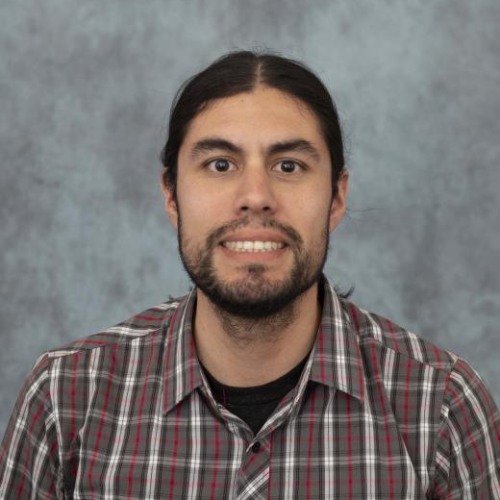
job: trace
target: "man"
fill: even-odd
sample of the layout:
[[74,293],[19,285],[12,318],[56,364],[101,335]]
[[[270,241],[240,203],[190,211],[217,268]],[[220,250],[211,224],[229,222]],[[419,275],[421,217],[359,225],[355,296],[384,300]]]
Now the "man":
[[322,273],[330,235],[344,216],[348,183],[338,117],[329,93],[313,73],[296,62],[272,55],[238,52],[224,56],[189,81],[173,106],[167,142],[163,152],[165,209],[177,232],[182,261],[196,287],[189,295],[148,310],[108,330],[43,355],[36,364],[19,397],[2,446],[0,468],[0,498],[5,498],[346,499],[500,498],[499,412],[481,380],[466,362],[376,315],[367,313],[336,294]]

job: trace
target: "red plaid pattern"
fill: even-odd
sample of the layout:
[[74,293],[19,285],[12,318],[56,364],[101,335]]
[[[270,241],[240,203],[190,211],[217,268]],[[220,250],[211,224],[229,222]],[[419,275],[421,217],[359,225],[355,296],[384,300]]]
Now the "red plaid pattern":
[[500,414],[480,378],[466,362],[386,320],[339,299],[325,280],[323,315],[316,342],[297,387],[285,397],[255,437],[248,426],[214,400],[198,363],[192,333],[192,319],[196,293],[155,307],[101,333],[44,354],[36,364],[20,393],[0,451],[0,498],[5,499],[331,499],[500,499]]

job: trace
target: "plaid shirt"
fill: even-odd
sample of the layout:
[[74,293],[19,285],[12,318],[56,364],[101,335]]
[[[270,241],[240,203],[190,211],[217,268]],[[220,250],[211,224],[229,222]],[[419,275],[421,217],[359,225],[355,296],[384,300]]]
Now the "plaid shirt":
[[195,294],[154,307],[106,331],[45,354],[37,362],[19,396],[0,451],[0,499],[224,499],[418,499],[429,498],[500,500],[500,414],[478,375],[463,360],[378,317],[338,298],[325,280],[323,314],[316,341],[297,386],[281,402],[255,437],[247,425],[214,400],[197,359],[192,331]]

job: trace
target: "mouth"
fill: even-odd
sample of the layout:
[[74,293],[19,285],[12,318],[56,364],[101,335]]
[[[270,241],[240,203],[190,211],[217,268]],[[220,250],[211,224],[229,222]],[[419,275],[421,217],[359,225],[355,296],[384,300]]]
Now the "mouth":
[[249,240],[244,240],[240,241],[224,241],[220,244],[229,250],[237,252],[246,253],[270,252],[282,249],[286,246],[285,243],[273,241]]

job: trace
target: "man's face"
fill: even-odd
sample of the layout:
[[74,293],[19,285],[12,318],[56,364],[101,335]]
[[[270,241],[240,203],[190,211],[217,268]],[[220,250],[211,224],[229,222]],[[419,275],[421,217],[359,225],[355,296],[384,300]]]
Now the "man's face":
[[347,183],[347,173],[339,180],[339,195],[332,201],[331,168],[329,153],[316,116],[305,104],[280,91],[259,85],[254,91],[212,101],[191,123],[178,155],[177,202],[166,188],[166,209],[172,223],[178,230],[179,246],[184,266],[199,290],[217,306],[236,316],[259,318],[278,312],[316,283],[326,258],[329,232],[337,226],[344,214]]

